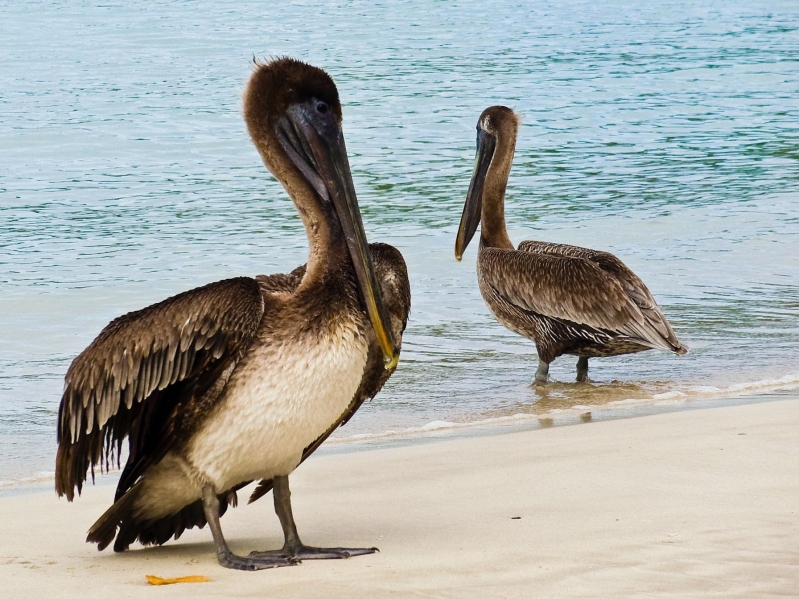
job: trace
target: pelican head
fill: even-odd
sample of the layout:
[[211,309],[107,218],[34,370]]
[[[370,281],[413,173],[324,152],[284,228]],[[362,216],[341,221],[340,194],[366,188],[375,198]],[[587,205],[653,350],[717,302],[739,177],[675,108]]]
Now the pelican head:
[[384,307],[368,247],[350,170],[342,129],[342,112],[337,89],[331,77],[323,70],[290,58],[280,58],[258,66],[251,77],[244,95],[244,113],[250,136],[268,168],[283,185],[293,200],[306,226],[311,247],[307,272],[312,272],[332,246],[343,236],[354,268],[360,292],[382,351],[387,369],[395,366],[399,355],[392,337],[388,313]]
[[504,219],[504,196],[514,152],[520,117],[510,109],[504,106],[493,106],[484,110],[477,123],[477,146],[474,170],[468,191],[456,239],[455,256],[460,261],[481,220],[491,220],[483,224],[484,234],[491,233],[506,238]]

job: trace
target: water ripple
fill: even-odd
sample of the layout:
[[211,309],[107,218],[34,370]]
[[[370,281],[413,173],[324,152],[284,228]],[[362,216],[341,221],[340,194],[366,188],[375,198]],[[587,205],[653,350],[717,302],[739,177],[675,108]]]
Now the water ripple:
[[[673,0],[655,3],[566,1],[351,1],[346,3],[222,1],[219,2],[26,2],[6,4],[0,22],[0,136],[0,422],[0,480],[21,479],[52,468],[55,415],[68,363],[111,318],[191,287],[226,277],[288,270],[305,260],[306,242],[294,209],[252,148],[242,122],[240,91],[251,70],[251,58],[288,54],[322,65],[335,77],[343,100],[352,169],[369,236],[400,246],[411,268],[415,304],[403,348],[403,364],[386,388],[343,432],[348,435],[416,427],[439,420],[456,422],[644,397],[707,385],[724,389],[792,375],[799,341],[799,253],[797,248],[799,151],[799,4],[787,1],[703,3]],[[524,116],[508,193],[507,212],[512,239],[534,238],[587,245],[616,252],[646,280],[693,353],[680,361],[654,352],[592,363],[593,387],[573,386],[573,359],[562,359],[552,366],[557,385],[546,398],[529,386],[535,361],[532,344],[502,329],[490,317],[476,288],[472,249],[460,265],[451,257],[454,235],[472,168],[476,117],[494,102],[510,105]]]

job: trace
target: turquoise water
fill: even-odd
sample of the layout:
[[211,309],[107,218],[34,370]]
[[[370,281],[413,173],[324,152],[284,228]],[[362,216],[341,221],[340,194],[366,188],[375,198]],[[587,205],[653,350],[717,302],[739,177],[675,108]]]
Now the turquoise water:
[[[537,2],[281,2],[140,2],[25,2],[0,4],[0,454],[0,484],[34,478],[52,470],[57,407],[67,366],[111,318],[189,288],[230,276],[288,271],[305,260],[305,236],[292,205],[261,163],[247,137],[240,111],[240,93],[256,58],[288,54],[324,67],[336,79],[343,102],[347,145],[369,239],[391,242],[404,251],[412,276],[413,308],[399,369],[384,391],[338,434],[343,437],[423,426],[435,421],[464,422],[522,414],[554,420],[589,410],[620,409],[629,404],[674,402],[799,387],[799,4],[792,2]],[[551,368],[555,382],[545,391],[529,387],[536,363],[533,344],[504,330],[491,318],[478,293],[474,270],[475,247],[457,264],[451,249],[474,158],[474,126],[483,108],[505,103],[524,115],[505,208],[513,241],[534,238],[612,250],[645,279],[691,354],[681,359],[655,352],[591,362],[592,385],[573,385],[574,358],[561,358]]]

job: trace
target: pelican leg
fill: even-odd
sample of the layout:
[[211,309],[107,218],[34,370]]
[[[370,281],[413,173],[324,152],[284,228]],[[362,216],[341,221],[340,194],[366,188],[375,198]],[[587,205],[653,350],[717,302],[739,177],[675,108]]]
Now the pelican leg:
[[219,503],[216,492],[209,484],[202,488],[202,496],[204,512],[213,536],[219,563],[224,567],[234,569],[252,571],[295,565],[299,562],[293,558],[282,556],[244,557],[235,555],[230,550],[222,533],[219,518]]
[[288,476],[273,477],[273,487],[275,510],[283,528],[285,541],[282,549],[273,551],[251,552],[250,557],[266,557],[273,556],[288,559],[298,560],[307,559],[340,559],[377,552],[378,548],[320,548],[307,546],[302,543],[297,532],[290,503],[290,492],[288,482]]
[[588,357],[578,357],[577,370],[577,375],[576,382],[588,382]]
[[548,376],[549,368],[549,364],[540,359],[539,360],[539,365],[536,372],[535,379],[535,384],[545,384],[548,382],[549,374]]

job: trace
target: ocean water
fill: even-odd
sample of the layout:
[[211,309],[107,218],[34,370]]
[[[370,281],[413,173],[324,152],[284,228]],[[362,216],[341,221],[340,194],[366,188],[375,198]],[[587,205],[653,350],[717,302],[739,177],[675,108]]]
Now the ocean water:
[[[390,242],[403,250],[412,278],[413,307],[399,368],[383,392],[336,435],[340,438],[507,418],[531,418],[546,423],[604,410],[749,396],[799,388],[799,4],[791,1],[753,2],[494,1],[298,2],[128,2],[15,2],[0,7],[0,486],[47,476],[53,470],[56,416],[66,367],[111,318],[193,287],[232,276],[289,271],[306,260],[305,234],[291,202],[261,163],[243,127],[240,95],[256,57],[293,55],[329,70],[341,93],[351,165],[369,239]],[[475,246],[459,264],[453,257],[454,238],[474,159],[474,125],[484,107],[506,103],[524,116],[505,204],[511,238],[571,243],[615,252],[646,281],[691,354],[678,358],[656,351],[591,362],[592,384],[573,384],[575,357],[561,357],[550,369],[554,382],[544,389],[530,387],[536,364],[534,345],[497,325],[482,302],[474,275]]]

